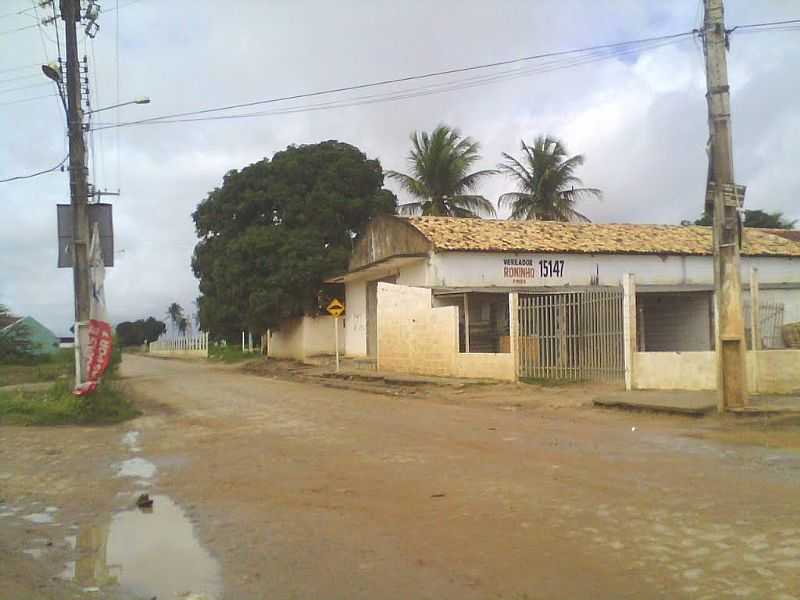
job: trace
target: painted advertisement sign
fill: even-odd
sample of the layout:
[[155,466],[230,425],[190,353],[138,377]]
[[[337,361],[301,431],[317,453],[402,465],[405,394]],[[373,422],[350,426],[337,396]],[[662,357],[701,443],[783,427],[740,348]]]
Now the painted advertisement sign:
[[539,259],[535,257],[504,257],[502,271],[504,280],[513,285],[528,285],[534,280],[541,279],[545,280],[550,279],[559,279],[565,276],[566,261],[561,259],[543,258]]

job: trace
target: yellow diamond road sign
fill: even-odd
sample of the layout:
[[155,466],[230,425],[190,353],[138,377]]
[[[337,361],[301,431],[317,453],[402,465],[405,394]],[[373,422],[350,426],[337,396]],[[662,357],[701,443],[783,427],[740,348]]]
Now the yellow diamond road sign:
[[334,298],[327,307],[327,310],[330,315],[337,317],[344,313],[345,308],[343,303],[339,299]]

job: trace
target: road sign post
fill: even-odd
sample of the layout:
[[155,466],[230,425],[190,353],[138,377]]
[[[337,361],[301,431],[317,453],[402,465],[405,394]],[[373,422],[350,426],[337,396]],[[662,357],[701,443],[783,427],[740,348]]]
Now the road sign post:
[[345,306],[339,299],[334,298],[327,307],[327,312],[334,317],[335,341],[335,356],[336,372],[340,372],[339,330],[338,329],[339,317],[345,312]]

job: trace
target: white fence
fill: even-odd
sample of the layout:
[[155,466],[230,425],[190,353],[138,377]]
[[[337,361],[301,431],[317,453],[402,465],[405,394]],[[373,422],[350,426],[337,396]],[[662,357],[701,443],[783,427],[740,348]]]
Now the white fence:
[[149,344],[148,352],[152,354],[167,355],[197,356],[204,357],[208,357],[209,339],[208,332],[197,335],[168,339],[160,339]]

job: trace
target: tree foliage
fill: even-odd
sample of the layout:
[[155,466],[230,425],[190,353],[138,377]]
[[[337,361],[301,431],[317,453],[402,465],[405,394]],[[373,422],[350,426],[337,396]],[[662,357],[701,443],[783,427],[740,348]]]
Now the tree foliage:
[[149,343],[157,340],[161,335],[165,333],[167,328],[165,323],[150,316],[146,320],[142,319],[133,322],[127,321],[119,323],[116,327],[116,332],[119,340],[119,344],[124,347],[133,346],[139,346],[145,343]]
[[[751,210],[746,208],[743,223],[744,227],[783,229],[792,229],[798,221],[790,221],[785,218],[782,212],[768,212],[758,209]],[[700,218],[692,222],[688,221],[682,221],[682,225],[696,225],[711,226],[713,223],[713,217],[710,212],[705,212]]]
[[599,189],[582,187],[583,183],[575,174],[576,168],[584,163],[584,155],[569,156],[564,144],[557,138],[549,136],[538,136],[532,145],[521,142],[522,157],[518,159],[511,155],[503,153],[505,160],[498,167],[500,171],[510,176],[517,186],[517,191],[501,194],[498,205],[510,207],[512,219],[581,222],[589,222],[588,218],[574,208],[578,200],[589,197],[602,198],[602,193]]
[[412,148],[408,158],[411,175],[395,171],[388,171],[386,176],[396,181],[417,200],[400,206],[400,210],[405,214],[464,217],[495,216],[495,210],[492,204],[484,197],[475,193],[482,179],[498,172],[494,170],[470,171],[481,158],[479,151],[479,143],[468,137],[462,137],[459,130],[440,124],[433,132],[414,132],[411,136]]
[[226,173],[221,186],[210,192],[193,214],[199,241],[195,248],[191,267],[200,281],[199,315],[201,328],[216,335],[233,338],[243,329],[259,331],[278,325],[283,319],[317,311],[317,294],[326,276],[346,269],[349,256],[360,232],[374,215],[395,213],[396,197],[383,187],[383,173],[379,160],[369,159],[355,146],[336,141],[326,141],[318,144],[293,146],[237,171]]
[[173,325],[173,330],[179,330],[182,334],[185,330],[185,325],[182,332],[181,329],[181,323],[185,321],[184,310],[178,302],[172,302],[169,306],[166,312],[166,316]]
[[35,357],[33,345],[30,338],[30,330],[22,323],[17,323],[12,327],[8,327],[19,318],[13,316],[8,307],[4,305],[0,304],[0,363],[22,363],[34,360]]

